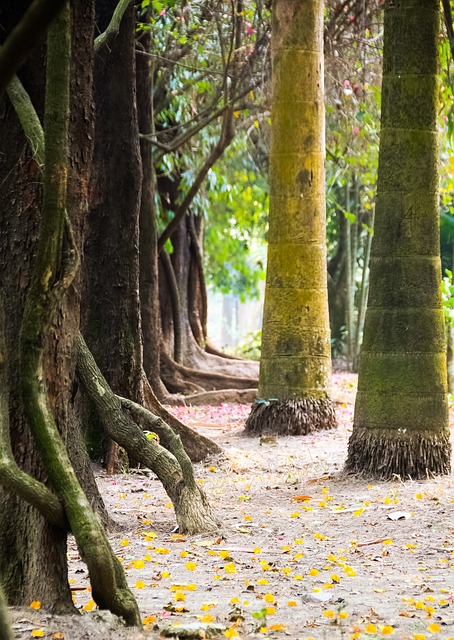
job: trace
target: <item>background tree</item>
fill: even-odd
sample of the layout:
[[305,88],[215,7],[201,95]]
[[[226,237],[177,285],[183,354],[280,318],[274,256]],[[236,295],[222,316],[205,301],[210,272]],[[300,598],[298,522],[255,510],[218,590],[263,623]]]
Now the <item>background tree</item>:
[[326,267],[324,158],[325,154],[324,124],[323,3],[319,0],[303,3],[292,0],[280,0],[274,4],[272,48],[273,73],[272,137],[270,159],[270,226],[268,238],[268,258],[260,369],[259,396],[246,423],[246,432],[253,433],[267,431],[291,434],[307,433],[314,430],[331,428],[336,425],[334,406],[330,398],[331,366]]
[[437,114],[438,102],[437,80],[439,19],[439,8],[436,0],[404,0],[386,3],[383,64],[382,106],[376,225],[372,251],[369,303],[366,315],[353,433],[350,439],[346,466],[348,470],[371,473],[381,477],[422,478],[430,474],[449,473],[450,455],[447,402],[446,350],[441,292],[440,248],[439,243]]

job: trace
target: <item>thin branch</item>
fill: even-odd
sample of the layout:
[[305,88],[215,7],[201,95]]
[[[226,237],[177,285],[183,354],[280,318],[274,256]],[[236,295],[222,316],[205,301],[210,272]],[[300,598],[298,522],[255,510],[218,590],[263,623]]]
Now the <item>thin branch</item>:
[[99,52],[101,48],[108,44],[117,37],[120,28],[121,22],[127,8],[131,1],[132,0],[119,0],[118,4],[114,11],[111,21],[104,32],[95,38],[94,45],[95,54]]
[[[258,81],[252,84],[239,93],[232,101],[227,103],[196,124],[178,137],[173,140],[172,143],[167,145],[156,140],[155,134],[139,134],[140,139],[146,140],[162,150],[166,153],[171,153],[175,151],[180,147],[187,142],[202,129],[220,116],[224,114],[228,109],[232,109],[236,104],[262,83],[259,79]],[[184,123],[188,125],[191,121],[195,121],[200,116],[196,116],[193,120]],[[161,133],[168,131],[164,129]]]
[[35,45],[39,42],[46,31],[49,25],[64,5],[65,0],[34,0],[30,5],[20,21],[13,29],[4,44],[0,49],[0,96],[4,93],[10,81],[15,73],[24,62]]
[[200,72],[208,75],[210,74],[223,76],[225,72],[217,70],[199,67],[194,66],[182,63],[167,57],[156,54],[138,49],[136,49],[136,54],[138,54],[156,60],[167,62],[174,66],[179,66],[186,69],[193,71]]
[[158,251],[161,251],[167,241],[175,230],[187,211],[208,173],[211,168],[221,156],[234,137],[234,133],[231,125],[232,109],[224,114],[221,136],[209,156],[200,170],[184,199],[175,212],[174,217],[160,236],[158,242]]

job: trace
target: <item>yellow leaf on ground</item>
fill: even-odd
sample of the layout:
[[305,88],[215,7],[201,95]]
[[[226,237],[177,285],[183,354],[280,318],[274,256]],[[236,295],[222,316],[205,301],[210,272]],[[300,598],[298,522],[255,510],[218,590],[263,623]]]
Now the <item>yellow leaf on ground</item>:
[[430,623],[428,626],[428,631],[432,633],[439,633],[440,629],[440,625],[436,623]]
[[390,635],[394,634],[394,628],[390,625],[384,625],[381,629],[381,633],[384,635]]
[[93,599],[90,599],[83,607],[85,611],[90,611],[94,609],[96,605]]

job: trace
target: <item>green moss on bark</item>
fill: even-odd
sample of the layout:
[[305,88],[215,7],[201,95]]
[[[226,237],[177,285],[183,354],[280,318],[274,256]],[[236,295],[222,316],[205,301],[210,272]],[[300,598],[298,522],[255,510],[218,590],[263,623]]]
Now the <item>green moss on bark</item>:
[[437,112],[437,62],[439,19],[437,0],[402,0],[398,3],[387,2],[385,13],[383,94],[375,233],[372,246],[369,301],[366,317],[353,431],[349,444],[346,469],[380,477],[422,478],[437,474],[449,473],[451,451],[449,442],[446,363],[446,345],[441,296],[441,269],[439,251]]
[[259,387],[259,397],[280,399],[268,405],[255,405],[246,428],[251,434],[266,431],[299,434],[335,426],[334,411],[330,400],[331,370],[330,337],[327,296],[325,225],[323,44],[323,2],[316,0],[301,2],[294,0],[277,0],[273,6],[272,58],[273,62],[272,142],[270,156],[270,224]]

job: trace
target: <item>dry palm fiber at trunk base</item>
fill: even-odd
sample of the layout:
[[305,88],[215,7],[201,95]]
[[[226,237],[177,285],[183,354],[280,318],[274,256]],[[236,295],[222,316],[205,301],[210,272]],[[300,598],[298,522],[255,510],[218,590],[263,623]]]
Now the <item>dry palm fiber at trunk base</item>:
[[450,470],[451,446],[449,442],[449,429],[433,430],[418,430],[376,429],[354,428],[349,444],[346,471],[359,472],[381,479],[390,479],[397,475],[402,479],[424,479],[434,475],[449,474]]
[[334,403],[328,398],[304,398],[300,399],[273,400],[255,402],[245,425],[246,434],[251,435],[270,433],[284,435],[304,435],[324,429],[331,429],[337,427]]

